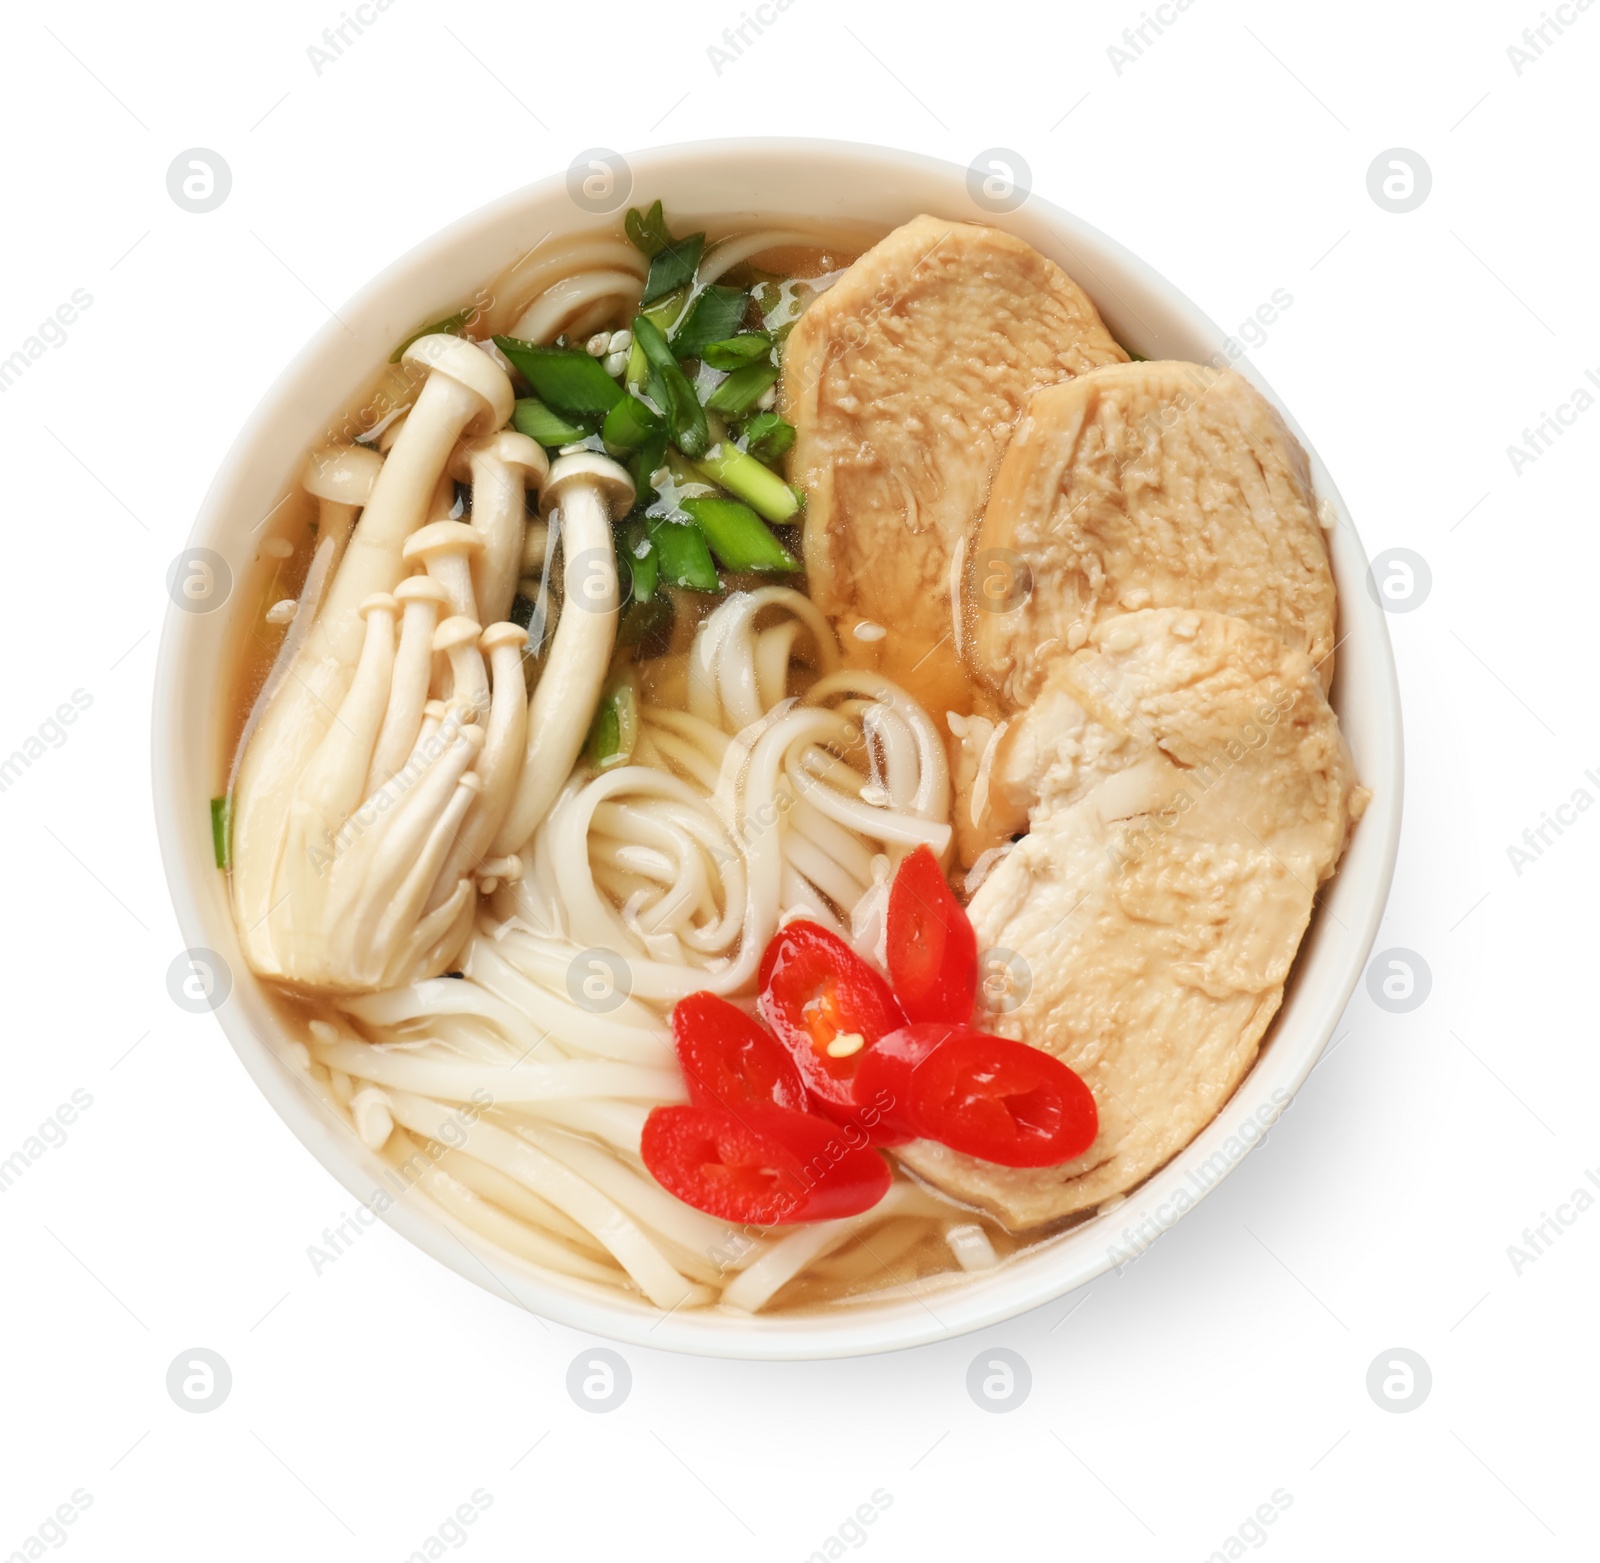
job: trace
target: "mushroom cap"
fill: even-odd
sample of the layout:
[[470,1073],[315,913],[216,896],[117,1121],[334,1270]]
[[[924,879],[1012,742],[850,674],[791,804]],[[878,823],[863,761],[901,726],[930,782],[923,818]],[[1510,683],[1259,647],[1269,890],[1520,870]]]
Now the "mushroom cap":
[[479,640],[480,650],[487,654],[504,646],[522,647],[528,640],[527,630],[511,621],[502,621],[491,625],[484,629]]
[[435,630],[432,641],[432,649],[437,652],[449,652],[465,646],[477,645],[482,627],[475,621],[460,614],[444,620]]
[[455,521],[438,521],[422,526],[406,540],[402,548],[402,557],[408,562],[426,562],[430,557],[453,553],[468,555],[481,551],[485,544],[482,536],[467,523]]
[[380,592],[370,594],[362,600],[358,607],[358,614],[364,621],[371,612],[379,611],[393,614],[399,612],[399,604],[394,596],[388,593]]
[[348,445],[322,448],[311,453],[302,472],[301,485],[312,496],[322,500],[360,506],[367,503],[383,463],[382,456],[365,446]]
[[414,602],[427,602],[441,607],[450,603],[449,595],[435,580],[424,574],[410,576],[401,581],[393,594],[403,604]]
[[473,460],[479,456],[488,456],[508,467],[519,469],[523,474],[524,487],[537,492],[543,487],[550,469],[550,461],[544,449],[531,437],[511,429],[502,429],[475,439],[459,442],[452,452],[449,468],[452,477],[461,482],[471,481]]
[[613,520],[620,517],[632,507],[636,491],[632,478],[623,467],[609,457],[594,451],[583,451],[559,458],[551,466],[541,497],[545,508],[559,506],[563,492],[570,483],[578,482],[598,490]]
[[510,380],[502,368],[470,340],[442,333],[434,333],[415,339],[401,355],[404,362],[418,365],[447,376],[476,394],[484,405],[479,415],[472,419],[469,428],[481,432],[498,429],[510,419],[514,403],[514,395]]

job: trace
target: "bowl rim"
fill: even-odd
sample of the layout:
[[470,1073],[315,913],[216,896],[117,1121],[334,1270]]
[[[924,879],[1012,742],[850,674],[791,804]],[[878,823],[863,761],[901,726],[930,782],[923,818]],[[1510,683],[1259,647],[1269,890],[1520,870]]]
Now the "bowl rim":
[[[1276,408],[1307,453],[1318,498],[1332,509],[1342,642],[1356,639],[1365,671],[1359,697],[1369,734],[1360,777],[1374,795],[1301,945],[1281,1012],[1267,1034],[1272,1041],[1291,1013],[1294,983],[1316,942],[1322,995],[1313,1018],[1298,1014],[1294,1048],[1266,1046],[1208,1126],[1143,1184],[1078,1227],[1028,1252],[1027,1261],[925,1293],[922,1300],[876,1303],[823,1313],[734,1319],[719,1313],[664,1316],[644,1303],[564,1284],[473,1239],[428,1201],[381,1198],[380,1163],[292,1074],[283,1057],[284,1038],[241,959],[231,987],[238,1001],[212,1011],[235,1053],[285,1124],[339,1182],[415,1245],[475,1284],[545,1318],[628,1345],[745,1360],[831,1359],[910,1348],[997,1325],[1061,1297],[1134,1258],[1218,1185],[1268,1133],[1315,1066],[1359,981],[1384,913],[1398,852],[1405,772],[1398,680],[1385,616],[1372,593],[1352,590],[1366,559],[1348,509],[1325,467],[1291,414],[1246,356],[1234,364]],[[245,419],[204,496],[184,547],[205,547],[223,539],[232,493],[266,429],[283,416],[348,319],[363,315],[475,231],[490,230],[564,189],[568,174],[558,172],[480,206],[419,242],[370,281],[296,353]],[[223,926],[195,868],[194,823],[185,800],[195,789],[182,750],[184,667],[200,628],[195,615],[167,607],[151,699],[151,778],[157,839],[178,925],[189,949],[236,948],[230,916]],[[943,184],[949,215],[1010,225],[966,199],[970,170],[921,153],[843,140],[771,137],[695,141],[626,153],[634,190],[649,189],[649,179],[696,168],[708,176],[738,164],[831,166],[842,178]],[[1070,254],[1089,250],[1113,264],[1124,286],[1153,295],[1187,335],[1219,352],[1230,339],[1181,292],[1122,245],[1030,189],[1024,205],[1030,219]],[[1330,956],[1319,933],[1334,897],[1342,903],[1344,932]],[[1123,1209],[1138,1204],[1140,1222],[1121,1221],[1124,1247],[1109,1235]],[[1191,1173],[1220,1156],[1223,1167],[1201,1185]],[[1078,279],[1103,312],[1104,281]],[[1235,1153],[1228,1148],[1251,1121],[1258,1131]],[[1359,847],[1363,881],[1345,886]],[[1080,1236],[1096,1230],[1106,1246],[1098,1252]],[[590,219],[574,204],[575,230]]]

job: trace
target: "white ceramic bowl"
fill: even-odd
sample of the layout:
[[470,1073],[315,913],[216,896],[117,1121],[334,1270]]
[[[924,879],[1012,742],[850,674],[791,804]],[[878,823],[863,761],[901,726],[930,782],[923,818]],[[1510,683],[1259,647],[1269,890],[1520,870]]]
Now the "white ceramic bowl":
[[[996,1323],[1068,1293],[1149,1244],[1257,1144],[1317,1061],[1360,975],[1382,915],[1395,860],[1401,811],[1402,739],[1397,685],[1384,617],[1365,585],[1367,559],[1332,479],[1286,409],[1278,406],[1309,452],[1318,493],[1338,515],[1329,539],[1340,598],[1340,644],[1334,698],[1360,774],[1375,795],[1303,944],[1287,998],[1259,1061],[1211,1126],[1122,1204],[989,1275],[973,1277],[936,1297],[933,1312],[915,1299],[855,1306],[824,1316],[741,1320],[659,1312],[617,1296],[601,1297],[494,1251],[415,1194],[384,1212],[387,1222],[443,1264],[542,1315],[619,1341],[715,1356],[778,1359],[856,1355],[917,1344]],[[1118,340],[1145,357],[1207,360],[1228,339],[1182,295],[1120,246],[1035,194],[1012,213],[998,216],[974,204],[965,169],[912,154],[844,143],[773,140],[699,143],[630,156],[633,201],[661,199],[675,220],[805,217],[895,225],[921,212],[998,223],[1054,258],[1087,290]],[[248,574],[264,497],[282,492],[332,415],[360,389],[402,337],[444,301],[466,297],[543,235],[616,223],[578,208],[562,175],[534,184],[460,221],[392,266],[348,305],[297,358],[250,417],[207,495],[189,542],[227,558],[236,580]],[[158,834],[179,923],[188,945],[217,951],[231,967],[233,989],[216,1016],[247,1070],[294,1133],[359,1200],[381,1188],[381,1163],[319,1105],[285,1059],[283,1030],[239,951],[222,878],[213,865],[207,804],[216,784],[216,723],[195,715],[220,711],[230,613],[168,612],[155,682],[153,776]],[[1268,398],[1278,400],[1248,364],[1239,365]]]

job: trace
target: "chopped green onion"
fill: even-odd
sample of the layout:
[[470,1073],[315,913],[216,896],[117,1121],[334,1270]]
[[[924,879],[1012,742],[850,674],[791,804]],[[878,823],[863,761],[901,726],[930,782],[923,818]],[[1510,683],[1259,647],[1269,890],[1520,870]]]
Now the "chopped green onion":
[[588,429],[563,418],[536,398],[530,397],[516,400],[511,421],[516,430],[530,437],[543,446],[555,448],[581,440],[589,433]]
[[226,872],[231,868],[231,794],[210,799],[210,815],[215,864],[217,868]]
[[757,459],[723,439],[695,463],[697,469],[712,481],[744,501],[770,523],[788,522],[800,508],[794,492],[779,476]]
[[752,408],[769,387],[775,384],[779,376],[779,369],[775,364],[758,362],[749,364],[732,372],[708,397],[705,404],[707,410],[721,412],[733,417],[741,416]]
[[393,351],[389,359],[389,363],[399,363],[406,349],[414,342],[427,335],[434,334],[462,335],[466,326],[476,312],[471,306],[459,310],[449,316],[422,327],[403,340]]
[[741,289],[713,285],[703,289],[695,298],[686,318],[671,337],[671,348],[678,359],[700,358],[708,344],[721,341],[736,333],[749,304],[749,293]]
[[636,338],[630,346],[624,379],[629,390],[636,390],[643,386],[646,378],[648,361],[641,346]]
[[779,459],[792,447],[795,439],[795,429],[776,412],[766,411],[757,414],[745,422],[742,428],[748,453],[766,463]]
[[638,398],[631,395],[623,395],[611,409],[605,419],[602,431],[602,438],[609,452],[614,455],[629,453],[642,447],[652,434],[666,429],[665,420]]
[[665,223],[662,203],[658,198],[648,210],[630,209],[625,216],[625,231],[630,242],[648,258],[652,258],[673,243],[671,235]]
[[655,499],[656,491],[651,478],[661,465],[668,446],[668,431],[664,424],[650,434],[629,459],[628,465],[635,484],[636,508],[645,507]]
[[648,535],[659,558],[663,584],[705,592],[718,592],[720,581],[704,536],[693,522],[683,522],[662,518],[648,522]]
[[738,500],[687,497],[680,500],[681,507],[698,525],[713,551],[725,568],[735,571],[798,571],[801,566],[750,507]]
[[627,763],[631,759],[638,732],[638,712],[637,693],[631,669],[611,679],[603,693],[588,734],[587,745],[589,762],[602,772]]
[[646,602],[654,596],[659,574],[659,557],[648,536],[644,523],[637,519],[630,519],[619,539],[619,556],[625,565],[631,582],[629,601]]
[[494,342],[527,380],[541,399],[562,414],[606,414],[623,395],[621,388],[596,359],[583,350],[545,347],[498,335]]
[[706,235],[702,232],[667,245],[652,257],[641,304],[648,305],[692,281],[704,250]]
[[719,341],[707,343],[700,354],[702,361],[713,368],[724,371],[733,371],[753,362],[767,358],[771,351],[772,337],[763,331],[744,333]]
[[672,440],[685,455],[693,458],[705,453],[708,441],[708,430],[704,410],[660,329],[642,314],[633,320],[634,338],[648,361],[647,391],[666,413]]
[[665,335],[671,332],[683,314],[688,297],[688,289],[678,289],[640,311],[643,315]]

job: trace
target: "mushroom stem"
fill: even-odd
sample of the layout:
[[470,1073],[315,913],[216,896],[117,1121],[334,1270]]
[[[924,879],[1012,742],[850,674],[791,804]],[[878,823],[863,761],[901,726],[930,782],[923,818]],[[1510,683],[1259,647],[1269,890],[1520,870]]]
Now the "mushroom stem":
[[470,707],[480,719],[488,713],[490,705],[488,675],[478,643],[481,630],[475,620],[462,616],[453,616],[439,626],[433,638],[433,650],[446,656],[450,668],[452,687],[450,698],[453,705]]
[[365,636],[358,667],[327,736],[304,769],[295,790],[294,809],[314,811],[329,822],[340,822],[362,801],[372,748],[384,717],[395,654],[394,628],[400,603],[391,595],[379,593],[365,599],[358,610],[365,623]]
[[[419,957],[432,948],[460,910],[457,900],[437,919],[422,917],[422,902],[480,784],[470,769],[483,744],[483,731],[471,722],[472,712],[453,707],[434,731],[422,738],[406,767],[356,811],[335,841],[332,864],[319,867],[321,942],[316,954],[346,988],[369,990],[412,980]],[[295,916],[293,907],[286,913],[273,912],[274,921]],[[301,883],[303,892],[316,894],[309,882]]]
[[427,577],[412,577],[400,583],[394,595],[403,607],[399,644],[394,660],[387,710],[374,748],[366,792],[375,792],[401,768],[417,741],[429,692],[433,662],[432,643],[440,612],[449,605],[441,588]]
[[631,508],[635,487],[624,469],[604,456],[586,451],[559,459],[552,467],[544,491],[545,502],[558,507],[558,522],[563,543],[565,596],[546,665],[529,705],[527,744],[517,789],[492,846],[497,855],[517,851],[528,839],[562,789],[581,750],[608,670],[615,641],[618,589],[611,521]]
[[485,744],[475,767],[484,787],[435,883],[429,901],[429,911],[446,900],[460,880],[475,874],[501,823],[515,788],[525,744],[528,710],[521,670],[521,655],[527,636],[519,626],[504,621],[486,629],[477,645],[489,655],[493,693],[486,724]]
[[472,487],[471,526],[483,541],[483,550],[473,557],[471,567],[479,620],[491,625],[505,620],[509,614],[524,551],[527,493],[540,491],[549,473],[549,462],[544,450],[528,435],[503,430],[459,448],[451,468],[457,477],[470,479]]

